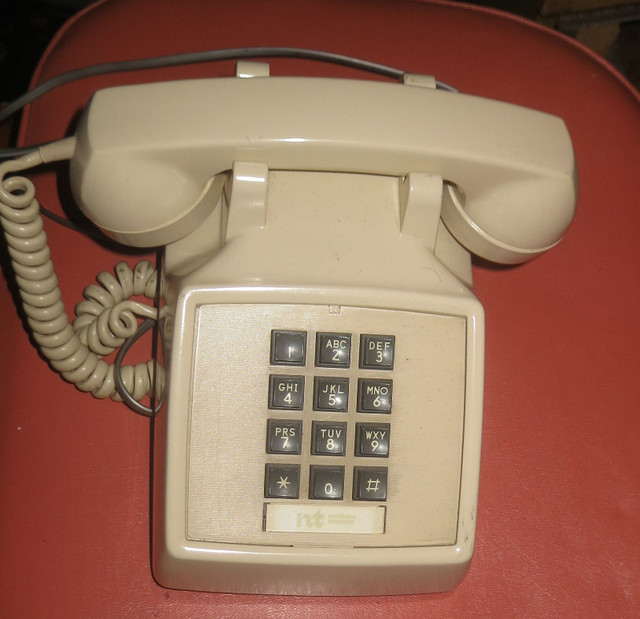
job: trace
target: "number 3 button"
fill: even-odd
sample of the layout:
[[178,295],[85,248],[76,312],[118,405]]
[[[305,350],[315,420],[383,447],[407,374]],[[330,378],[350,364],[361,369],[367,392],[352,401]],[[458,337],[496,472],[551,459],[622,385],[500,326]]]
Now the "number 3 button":
[[375,335],[363,334],[360,338],[360,367],[364,369],[371,369],[392,370],[394,365],[395,336],[389,335]]

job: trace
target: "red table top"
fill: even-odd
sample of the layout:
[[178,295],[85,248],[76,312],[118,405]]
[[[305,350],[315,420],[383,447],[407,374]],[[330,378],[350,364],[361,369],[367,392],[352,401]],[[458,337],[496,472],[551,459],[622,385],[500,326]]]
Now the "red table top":
[[[546,29],[499,13],[448,3],[315,0],[260,2],[185,0],[108,0],[85,10],[64,28],[46,52],[33,83],[70,69],[103,62],[217,48],[262,45],[296,46],[333,51],[435,76],[465,92],[536,108],[563,117],[573,138],[580,175],[577,217],[561,245],[533,262],[516,268],[474,267],[474,289],[486,311],[486,393],[476,550],[469,574],[456,590],[444,594],[359,598],[309,598],[211,594],[167,590],[154,583],[150,568],[150,423],[117,403],[94,400],[66,384],[49,369],[30,342],[4,281],[0,288],[0,394],[0,613],[3,617],[244,616],[412,616],[466,614],[501,616],[633,616],[640,609],[640,262],[640,212],[637,195],[640,160],[640,100],[637,93],[605,63],[579,45]],[[23,120],[21,139],[30,144],[58,138],[72,131],[74,119],[95,89],[110,85],[233,73],[233,62],[102,76],[69,84],[42,97],[30,107]],[[120,256],[69,230],[47,222],[52,253],[68,310],[100,270],[111,269]],[[62,165],[34,174],[41,202],[59,212],[59,195],[68,192]],[[348,69],[302,61],[272,60],[272,74],[360,76]]]

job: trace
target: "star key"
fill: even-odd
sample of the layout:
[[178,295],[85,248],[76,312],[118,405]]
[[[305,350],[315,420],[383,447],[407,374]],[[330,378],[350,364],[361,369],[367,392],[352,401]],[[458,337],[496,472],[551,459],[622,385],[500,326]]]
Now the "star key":
[[265,473],[265,483],[264,494],[265,498],[280,498],[295,499],[299,498],[299,490],[300,466],[292,464],[266,464]]

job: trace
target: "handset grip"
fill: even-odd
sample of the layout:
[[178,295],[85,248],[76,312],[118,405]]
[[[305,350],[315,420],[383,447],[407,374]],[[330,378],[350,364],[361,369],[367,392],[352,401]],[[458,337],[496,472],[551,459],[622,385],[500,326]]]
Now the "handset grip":
[[[184,236],[202,222],[209,212],[201,198],[211,178],[230,169],[234,161],[263,162],[271,169],[329,171],[404,176],[410,172],[438,173],[455,188],[458,205],[444,210],[443,216],[452,233],[469,249],[489,259],[510,262],[525,261],[559,241],[573,216],[576,193],[576,172],[571,140],[561,118],[500,102],[432,89],[391,83],[309,78],[270,77],[245,79],[231,78],[182,81],[112,88],[96,92],[83,116],[77,132],[77,146],[71,165],[72,190],[84,213],[108,234],[125,243],[141,246],[164,244]],[[497,253],[492,250],[492,238],[501,246]]]

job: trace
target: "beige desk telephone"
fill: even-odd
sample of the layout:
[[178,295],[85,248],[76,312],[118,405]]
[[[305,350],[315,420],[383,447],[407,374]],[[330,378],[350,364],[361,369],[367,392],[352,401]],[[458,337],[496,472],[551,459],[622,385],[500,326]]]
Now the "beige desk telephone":
[[[576,183],[572,143],[561,119],[503,103],[436,89],[430,77],[407,75],[403,84],[346,80],[269,77],[260,65],[242,64],[243,77],[149,84],[97,91],[84,114],[75,137],[44,149],[25,163],[4,164],[3,174],[51,159],[69,158],[73,191],[82,211],[113,239],[138,247],[165,245],[167,398],[156,420],[153,563],[156,580],[167,587],[213,591],[316,595],[366,595],[442,591],[454,587],[466,573],[474,546],[482,413],[484,327],[482,307],[471,291],[470,251],[495,262],[519,264],[558,244],[573,215]],[[4,201],[33,200],[32,190],[16,177],[4,179]]]

